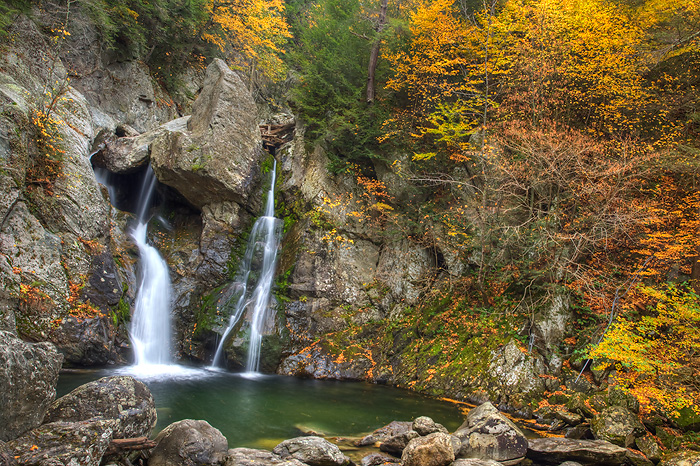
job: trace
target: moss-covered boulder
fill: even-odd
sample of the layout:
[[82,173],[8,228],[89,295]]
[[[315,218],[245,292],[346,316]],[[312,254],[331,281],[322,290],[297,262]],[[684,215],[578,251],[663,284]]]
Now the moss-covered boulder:
[[619,406],[612,406],[605,409],[591,420],[591,429],[596,439],[606,440],[616,445],[624,447],[628,447],[633,445],[636,438],[644,435],[646,431],[639,419],[638,416],[627,409]]

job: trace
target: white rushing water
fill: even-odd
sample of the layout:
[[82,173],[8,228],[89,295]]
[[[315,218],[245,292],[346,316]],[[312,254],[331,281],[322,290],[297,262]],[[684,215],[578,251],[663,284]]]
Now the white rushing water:
[[133,239],[138,247],[140,258],[140,279],[130,329],[130,335],[134,349],[136,366],[143,372],[162,372],[170,369],[155,366],[171,366],[171,318],[170,314],[171,294],[171,285],[168,266],[157,250],[147,242],[148,215],[156,183],[156,178],[150,166],[145,175],[139,199],[137,217],[138,223],[131,233]]
[[231,311],[228,326],[218,346],[212,363],[213,367],[221,366],[224,348],[228,338],[245,311],[250,324],[250,334],[249,347],[245,372],[252,373],[259,371],[262,336],[273,329],[274,315],[271,311],[270,305],[277,262],[278,251],[282,234],[282,221],[274,217],[274,188],[276,180],[276,161],[272,169],[271,184],[268,192],[264,215],[256,221],[251,232],[248,244],[235,281],[228,287],[224,307]]

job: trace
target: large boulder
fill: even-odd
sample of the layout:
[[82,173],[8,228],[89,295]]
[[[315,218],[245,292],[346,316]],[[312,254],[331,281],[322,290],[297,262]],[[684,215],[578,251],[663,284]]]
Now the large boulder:
[[218,465],[225,460],[228,450],[228,442],[221,432],[205,421],[188,419],[173,423],[159,433],[155,440],[158,445],[150,452],[148,466],[195,466]]
[[383,441],[379,446],[380,450],[397,456],[402,456],[403,452],[411,441],[420,437],[420,434],[412,430],[399,433]]
[[411,440],[403,451],[401,460],[402,466],[446,466],[452,463],[455,459],[455,454],[450,435],[440,432],[436,432],[428,435]]
[[391,423],[378,429],[377,429],[357,442],[357,446],[365,446],[372,445],[383,442],[396,435],[410,431],[412,428],[413,423],[404,421],[392,421]]
[[538,438],[529,440],[527,457],[538,463],[551,464],[559,464],[565,461],[575,461],[583,465],[597,465],[601,464],[613,466],[623,464],[627,456],[627,449],[618,446],[604,440],[579,440],[560,438]]
[[547,372],[541,358],[523,353],[512,340],[500,349],[494,352],[488,370],[488,374],[493,381],[493,389],[499,397],[511,396],[524,397],[536,397],[543,394],[545,389],[545,380],[538,376]]
[[200,208],[206,205],[227,201],[245,204],[259,173],[259,167],[262,156],[261,136],[256,117],[257,111],[252,95],[236,73],[230,70],[224,61],[216,59],[207,69],[202,92],[194,103],[191,117],[187,124],[187,130],[168,132],[154,141],[151,147],[151,163],[159,181],[176,189],[193,205]]
[[70,422],[76,422],[94,419],[108,419],[116,421],[113,434],[113,438],[127,438],[148,436],[156,423],[156,413],[155,402],[149,389],[141,382],[129,376],[112,376],[102,378],[79,387],[54,402],[46,414],[45,422],[63,421]]
[[461,447],[457,455],[458,458],[474,458],[491,459],[501,462],[512,461],[524,457],[527,451],[528,442],[524,435],[516,425],[496,409],[489,401],[469,411],[464,423],[460,426],[454,434],[461,442]]
[[22,466],[55,466],[62,465],[99,466],[103,456],[113,437],[113,433],[118,427],[118,422],[114,420],[94,419],[89,421],[73,422],[54,422],[45,424],[6,444],[4,449]]
[[284,459],[293,458],[298,460],[311,466],[343,466],[348,465],[351,461],[340,450],[337,446],[320,437],[314,436],[308,437],[300,437],[284,441],[276,446],[272,452]]
[[150,152],[151,143],[170,132],[181,132],[186,130],[190,116],[185,116],[168,122],[143,134],[135,133],[135,130],[127,126],[119,126],[116,132],[98,135],[98,140],[102,139],[99,149],[92,157],[92,161],[95,165],[106,168],[112,173],[123,174],[132,173],[147,164],[150,160]]
[[35,427],[39,426],[56,394],[55,388],[63,358],[51,343],[30,344],[23,341],[7,331],[0,331],[0,407],[0,440],[10,440]]
[[605,409],[594,417],[591,422],[591,429],[594,435],[598,439],[605,440],[617,445],[624,447],[628,447],[634,444],[635,438],[642,436],[647,432],[636,414],[621,406],[612,406]]
[[440,432],[447,434],[448,432],[446,428],[442,425],[436,422],[431,418],[426,416],[422,416],[415,419],[412,424],[412,429],[422,436],[426,436],[433,433]]

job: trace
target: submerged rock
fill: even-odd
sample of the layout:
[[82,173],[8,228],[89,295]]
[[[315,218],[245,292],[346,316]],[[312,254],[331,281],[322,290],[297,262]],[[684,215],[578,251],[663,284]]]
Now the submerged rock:
[[623,464],[627,455],[627,449],[618,446],[603,440],[579,440],[560,438],[539,438],[529,440],[527,457],[534,461],[549,464],[559,464],[565,461],[574,461],[586,465],[596,465],[601,464],[613,466]]
[[7,331],[0,331],[0,407],[0,440],[10,440],[39,425],[56,395],[55,388],[63,358],[51,343],[30,344],[23,341]]
[[149,466],[191,466],[218,465],[224,461],[228,452],[228,441],[219,430],[214,428],[206,421],[186,419],[169,425],[155,438],[157,446],[151,451],[148,462]]
[[527,451],[528,442],[524,435],[516,425],[497,410],[489,401],[469,411],[465,422],[453,433],[461,442],[461,447],[457,455],[458,458],[474,458],[491,459],[501,462],[511,461],[524,457]]
[[63,421],[72,422],[83,421],[93,419],[105,419],[117,421],[113,434],[113,438],[126,438],[148,436],[156,423],[156,413],[155,402],[149,389],[141,382],[129,376],[112,376],[102,378],[79,387],[54,402],[46,415],[45,422]]
[[274,448],[272,451],[283,459],[292,458],[296,459],[311,466],[343,466],[349,464],[350,460],[344,455],[337,446],[320,437],[310,436],[312,437],[300,437],[284,441]]
[[105,451],[112,439],[114,431],[118,428],[118,422],[114,420],[94,419],[89,421],[71,422],[56,422],[45,424],[6,444],[6,451],[23,466],[73,465],[88,466],[99,466]]
[[447,466],[455,460],[455,454],[450,435],[440,432],[436,432],[428,435],[411,440],[403,451],[401,459],[402,466]]

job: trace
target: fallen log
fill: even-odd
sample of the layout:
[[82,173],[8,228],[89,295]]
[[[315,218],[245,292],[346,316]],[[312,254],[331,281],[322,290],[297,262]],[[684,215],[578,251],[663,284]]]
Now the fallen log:
[[146,437],[139,437],[135,438],[113,439],[110,443],[105,453],[107,455],[112,455],[130,451],[142,450],[154,448],[156,446],[156,442]]

